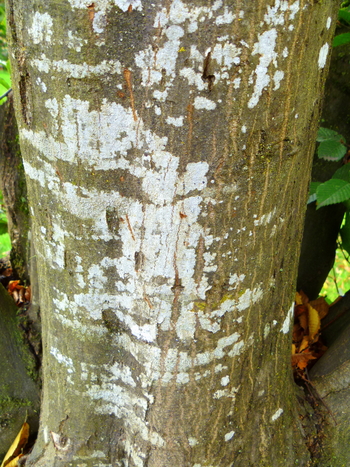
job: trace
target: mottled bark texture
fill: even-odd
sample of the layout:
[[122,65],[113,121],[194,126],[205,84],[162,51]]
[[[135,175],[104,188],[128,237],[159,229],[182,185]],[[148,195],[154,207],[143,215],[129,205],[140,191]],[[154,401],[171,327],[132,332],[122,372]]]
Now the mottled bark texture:
[[128,466],[132,467],[277,466],[307,465],[310,458],[298,416],[290,366],[290,330],[295,279],[306,198],[320,104],[337,7],[334,1],[180,1],[78,1],[8,1],[8,11],[16,109],[32,214],[43,322],[44,378],[41,423],[38,441],[27,465],[32,466]]

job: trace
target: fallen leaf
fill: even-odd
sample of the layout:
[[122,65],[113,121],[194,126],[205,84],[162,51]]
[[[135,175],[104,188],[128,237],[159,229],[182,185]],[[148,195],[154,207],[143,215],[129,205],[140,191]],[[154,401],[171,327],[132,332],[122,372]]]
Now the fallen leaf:
[[304,336],[302,341],[299,347],[298,352],[301,353],[309,347],[309,340],[308,336]]
[[295,298],[295,302],[296,306],[303,305],[302,297],[300,293],[296,292]]
[[302,304],[305,305],[309,302],[309,299],[305,293],[301,290],[299,293],[300,296],[302,301]]
[[23,454],[21,454],[12,460],[7,464],[6,463],[6,467],[18,467],[20,466],[19,461],[23,456]]
[[309,304],[315,309],[316,309],[319,315],[320,320],[322,320],[328,313],[329,309],[329,305],[326,301],[324,297],[320,297],[317,299],[312,301],[311,300]]
[[292,355],[292,366],[298,368],[302,370],[306,368],[310,360],[316,359],[317,358],[311,354],[313,353],[309,353],[303,352],[305,353],[300,353]]
[[303,338],[304,332],[299,323],[295,323],[293,327],[293,334],[292,338],[295,343],[301,342],[302,338]]
[[297,317],[303,313],[307,312],[307,306],[305,305],[297,305],[296,307],[295,305],[294,313],[295,317]]
[[[10,463],[16,459],[19,459],[21,457],[22,451],[26,444],[28,440],[29,434],[29,425],[26,421],[22,426],[15,440],[12,444],[10,448],[5,456],[1,465],[1,467],[14,467]],[[16,466],[16,464],[13,465]]]
[[309,332],[309,336],[311,340],[315,338],[316,334],[319,332],[320,328],[320,318],[318,313],[316,309],[314,308],[309,304],[307,304],[308,308],[308,312]]
[[299,322],[301,327],[302,327],[304,331],[306,331],[309,325],[308,317],[307,313],[304,313],[299,316],[298,317]]
[[18,286],[20,281],[18,280],[14,280],[16,281],[10,281],[7,288],[10,294],[16,289],[17,289],[17,285]]

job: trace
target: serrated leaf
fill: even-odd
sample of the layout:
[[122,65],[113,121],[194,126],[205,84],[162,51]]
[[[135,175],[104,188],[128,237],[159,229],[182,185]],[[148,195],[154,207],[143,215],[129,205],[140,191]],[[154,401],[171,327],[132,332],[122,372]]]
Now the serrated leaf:
[[345,146],[339,142],[334,140],[329,140],[321,142],[318,148],[318,157],[327,160],[334,161],[338,161],[346,154],[347,150]]
[[328,128],[322,127],[321,126],[318,130],[317,134],[316,141],[320,142],[330,140],[340,141],[343,137],[337,132]]
[[350,183],[350,164],[346,164],[341,167],[333,174],[332,178],[335,179],[339,179],[344,180]]
[[350,198],[350,183],[344,180],[330,179],[324,183],[320,184],[316,191],[317,199],[317,209],[327,205],[339,203],[344,201]]
[[350,42],[350,33],[342,33],[344,34],[340,34],[334,37],[332,44],[333,47],[344,45]]
[[350,214],[348,211],[345,216],[345,222],[341,229],[340,228],[340,232],[342,247],[348,252],[346,253],[350,254]]

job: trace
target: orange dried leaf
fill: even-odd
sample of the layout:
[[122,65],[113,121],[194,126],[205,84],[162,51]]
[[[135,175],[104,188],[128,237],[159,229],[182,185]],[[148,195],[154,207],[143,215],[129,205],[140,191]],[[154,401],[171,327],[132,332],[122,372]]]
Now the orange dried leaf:
[[319,331],[320,329],[320,318],[318,313],[309,303],[308,306],[308,311],[309,331],[309,335],[310,339],[313,339]]
[[312,360],[316,358],[310,353],[300,353],[292,355],[292,366],[296,368],[298,368],[302,370],[306,368],[310,360]]
[[29,424],[25,422],[22,426],[15,440],[8,451],[3,460],[1,467],[7,467],[14,459],[18,458],[26,444],[28,440],[29,434]]
[[17,289],[17,287],[20,281],[18,280],[14,280],[16,281],[10,281],[7,288],[10,294],[16,289]]
[[309,340],[308,336],[304,336],[304,337],[299,347],[299,353],[303,352],[305,350],[309,347]]
[[292,344],[292,354],[293,356],[296,352],[296,348],[295,344]]

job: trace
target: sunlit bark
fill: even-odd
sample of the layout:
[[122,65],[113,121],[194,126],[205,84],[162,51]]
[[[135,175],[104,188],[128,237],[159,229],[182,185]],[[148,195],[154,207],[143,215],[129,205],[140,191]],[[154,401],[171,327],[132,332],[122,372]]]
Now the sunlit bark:
[[317,122],[336,10],[335,1],[194,1],[41,1],[10,0],[8,6],[16,106],[29,193],[38,268],[43,325],[44,377],[41,429],[29,466],[135,466],[139,467],[278,466],[306,465],[309,457],[298,418],[290,367],[290,330],[296,269]]

